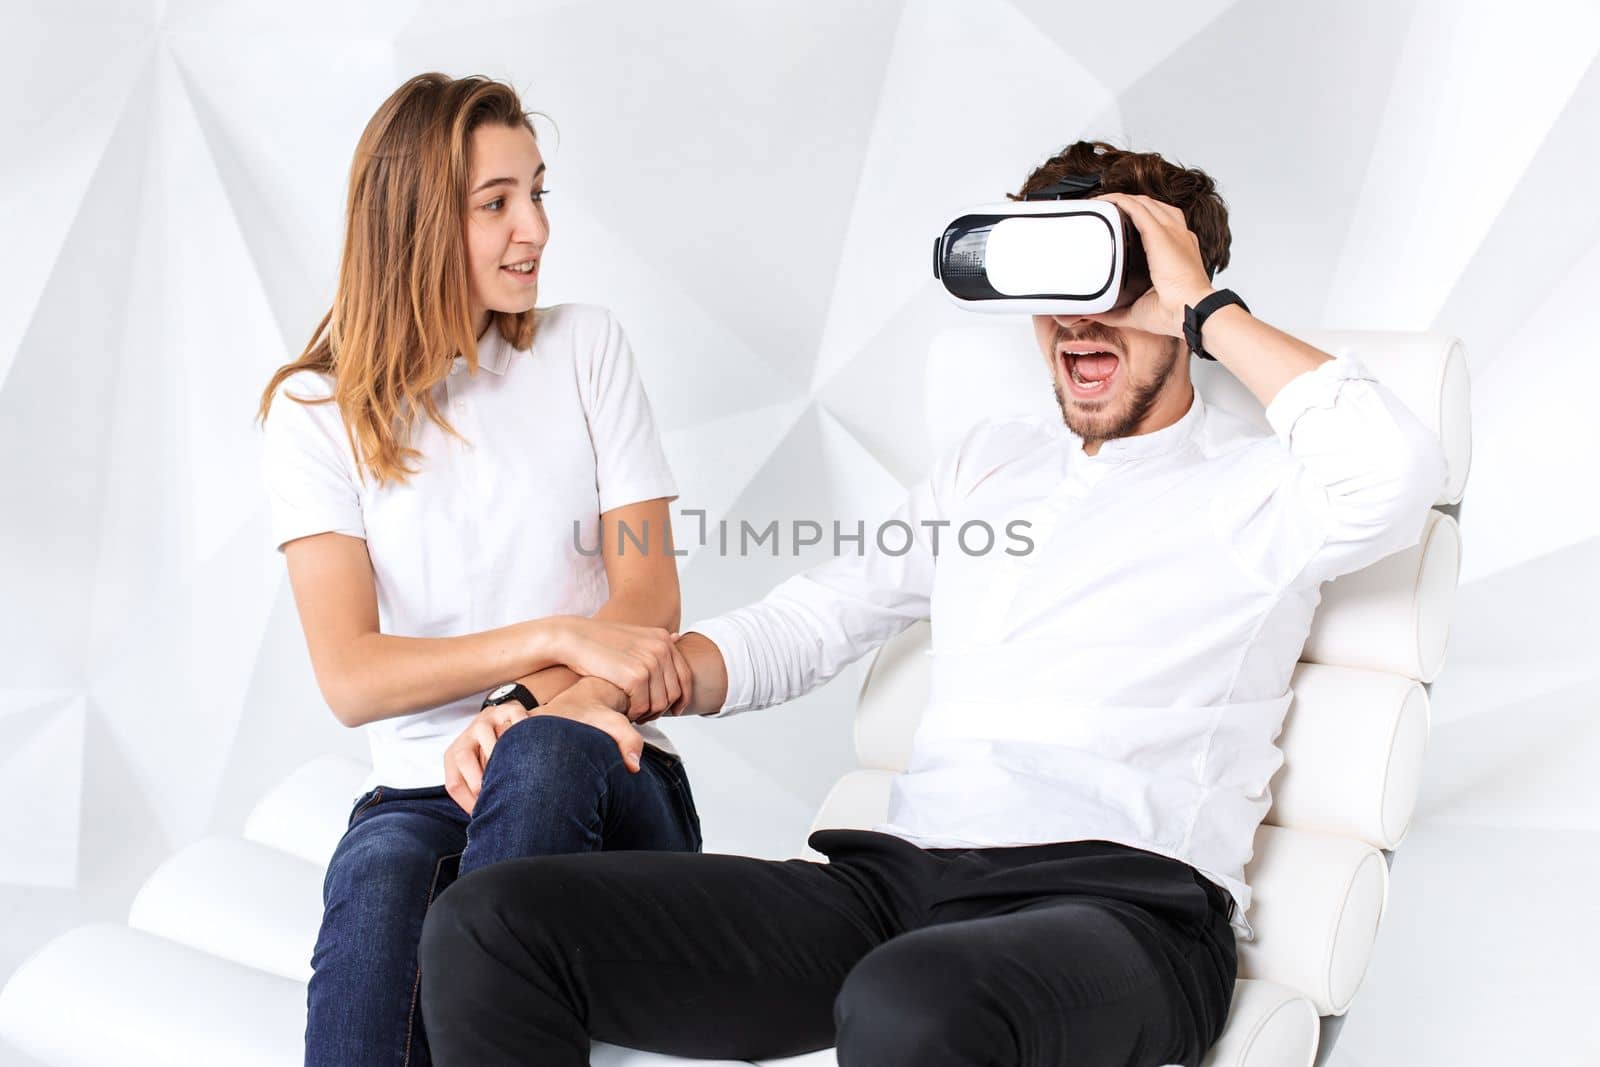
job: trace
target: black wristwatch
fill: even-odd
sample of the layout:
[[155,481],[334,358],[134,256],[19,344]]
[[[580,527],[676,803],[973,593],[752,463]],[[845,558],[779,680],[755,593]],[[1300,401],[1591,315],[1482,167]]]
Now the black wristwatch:
[[520,703],[526,711],[533,712],[539,705],[537,698],[524,686],[516,681],[502,685],[490,691],[485,697],[480,710],[510,702]]
[[1183,329],[1185,340],[1192,354],[1204,359],[1215,361],[1215,357],[1207,353],[1202,345],[1201,334],[1205,321],[1218,310],[1229,305],[1238,305],[1248,313],[1250,309],[1241,298],[1230,289],[1222,289],[1211,293],[1194,306],[1185,306]]

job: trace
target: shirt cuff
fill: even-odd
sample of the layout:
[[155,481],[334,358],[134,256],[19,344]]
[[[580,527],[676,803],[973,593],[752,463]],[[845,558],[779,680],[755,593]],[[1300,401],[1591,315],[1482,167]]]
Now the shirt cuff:
[[341,515],[330,515],[319,517],[306,514],[280,517],[272,521],[272,539],[279,554],[284,554],[284,547],[288,542],[305,537],[328,532],[338,533],[364,540],[366,536],[364,527],[360,522]]
[[669,503],[679,498],[677,487],[671,477],[653,482],[646,481],[618,487],[608,487],[599,494],[599,512],[604,513],[625,506],[664,497]]
[[1345,380],[1376,380],[1373,374],[1355,356],[1339,355],[1311,370],[1298,375],[1283,386],[1265,408],[1265,416],[1270,426],[1285,444],[1289,444],[1294,425],[1302,415],[1313,408],[1333,406]]
[[701,621],[681,629],[680,633],[698,633],[716,645],[723,658],[727,675],[727,687],[725,701],[719,710],[703,717],[709,718],[724,717],[751,708],[753,693],[753,673],[751,669],[749,648],[736,623],[724,616]]

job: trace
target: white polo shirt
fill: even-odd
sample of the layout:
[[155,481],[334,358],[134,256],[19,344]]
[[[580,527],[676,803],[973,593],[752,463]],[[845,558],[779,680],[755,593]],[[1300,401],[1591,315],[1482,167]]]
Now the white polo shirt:
[[[592,615],[610,594],[598,542],[599,514],[639,501],[677,495],[628,340],[607,309],[561,304],[541,311],[531,348],[516,350],[492,327],[480,342],[478,374],[471,374],[460,357],[433,397],[466,443],[453,439],[426,417],[416,419],[411,445],[423,453],[407,483],[382,485],[359,475],[336,404],[306,406],[282,395],[318,397],[331,394],[331,377],[305,370],[284,381],[265,423],[264,465],[275,545],[329,530],[365,539],[375,578],[381,633],[411,637],[455,637],[556,614]],[[371,784],[408,788],[443,784],[443,752],[478,710],[483,694],[474,692],[448,704],[366,725],[374,766]],[[663,733],[646,724],[644,740],[671,751]]]

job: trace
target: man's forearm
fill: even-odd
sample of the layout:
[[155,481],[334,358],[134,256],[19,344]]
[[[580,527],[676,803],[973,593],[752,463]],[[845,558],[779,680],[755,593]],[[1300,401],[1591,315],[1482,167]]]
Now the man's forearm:
[[[610,706],[613,711],[626,714],[630,700],[626,693],[618,687],[602,678],[591,676],[579,676],[576,682],[563,692],[563,696],[572,697],[581,695],[590,697]],[[541,704],[547,703],[541,699]]]
[[546,704],[578,682],[583,677],[565,665],[555,665],[516,679],[530,691],[541,705]]
[[678,648],[690,665],[693,678],[693,686],[690,704],[684,709],[684,714],[707,715],[720,711],[726,701],[728,682],[725,660],[718,646],[702,634],[693,632],[683,635],[678,642]]
[[1205,350],[1216,358],[1255,395],[1264,407],[1268,406],[1281,388],[1294,378],[1331,360],[1332,356],[1254,317],[1235,304],[1216,311],[1206,321],[1202,330]]

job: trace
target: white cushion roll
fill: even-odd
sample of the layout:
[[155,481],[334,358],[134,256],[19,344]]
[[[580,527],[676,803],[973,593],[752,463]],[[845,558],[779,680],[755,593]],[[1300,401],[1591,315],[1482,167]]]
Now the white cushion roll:
[[362,783],[371,770],[369,765],[342,756],[328,755],[307,762],[275,786],[255,805],[245,823],[244,838],[287,852],[324,868],[345,830]]
[[1363,979],[1386,901],[1389,871],[1380,851],[1365,843],[1341,836],[1264,825],[1257,832],[1254,858],[1245,871],[1253,893],[1249,919],[1256,933],[1254,941],[1239,943],[1239,976],[1274,981],[1306,994],[1321,1015],[1343,1014]]
[[[897,772],[877,769],[859,769],[848,773],[838,780],[822,803],[812,823],[811,832],[826,829],[870,829],[886,819],[890,789]],[[824,858],[808,848],[802,851],[801,858],[819,860]]]
[[1444,662],[1460,561],[1460,534],[1455,519],[1437,511],[1430,511],[1419,544],[1354,573],[1344,575],[1322,585],[1322,599],[1301,657],[1302,661],[1391,672],[1426,682],[1436,677]]
[[1302,663],[1296,668],[1291,685],[1294,696],[1279,742],[1286,762],[1272,783],[1273,804],[1266,821],[1273,825],[1349,835],[1382,849],[1394,849],[1404,836],[1414,810],[1429,731],[1429,699],[1421,683],[1385,672]]
[[144,882],[130,909],[128,925],[211,954],[301,982],[310,980],[310,961],[322,915],[323,868],[298,857],[250,841],[219,837],[195,842],[168,859]]
[[[590,1051],[589,1067],[749,1067],[750,1061],[693,1059],[658,1053],[641,1051],[594,1041]],[[824,1054],[829,1058],[825,1061],[832,1067],[833,1063],[832,1053],[830,1049]]]
[[54,1067],[170,1067],[174,1065],[225,1064],[229,1067],[292,1067],[303,1062],[306,985],[208,955],[157,936],[118,925],[100,924],[75,929],[52,941],[21,966],[0,991],[0,1036],[29,1056]]
[[1320,1036],[1320,1020],[1314,1007],[1307,998],[1287,987],[1269,981],[1242,979],[1236,982],[1226,1028],[1204,1062],[1204,1067],[1311,1067],[1317,1050]]
[[[1204,1062],[1205,1067],[1311,1067],[1320,1037],[1319,1017],[1307,998],[1276,983],[1242,979],[1236,983],[1226,1028]],[[835,1067],[838,1061],[832,1049],[780,1059],[755,1061],[761,1067]],[[593,1067],[603,1067],[597,1055]]]

